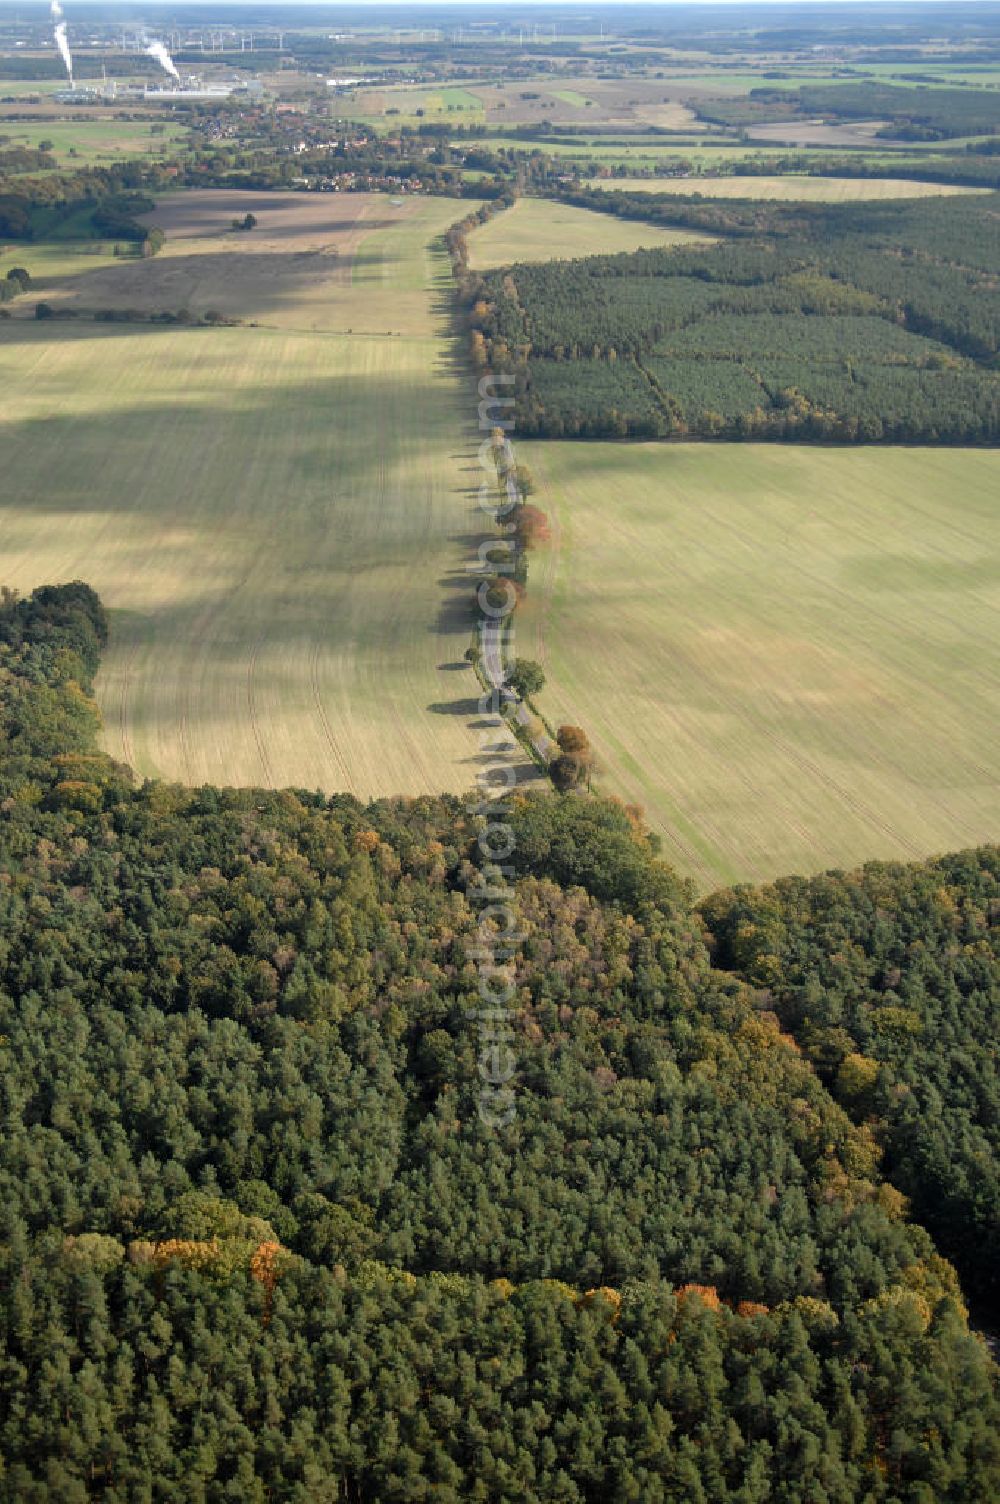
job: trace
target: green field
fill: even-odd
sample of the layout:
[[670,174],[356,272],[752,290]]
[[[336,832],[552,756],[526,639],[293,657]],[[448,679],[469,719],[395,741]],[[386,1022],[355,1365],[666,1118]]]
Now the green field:
[[551,92],[555,98],[574,107],[582,109],[593,103],[591,99],[577,90],[569,89],[555,89]]
[[[769,160],[788,157],[790,148],[779,144],[769,145],[763,141],[744,142],[718,137],[697,137],[671,134],[654,137],[639,135],[629,142],[611,130],[606,137],[581,135],[579,139],[531,140],[512,133],[492,135],[477,142],[477,146],[490,149],[539,150],[573,164],[585,175],[592,169],[623,167],[640,171],[655,171],[665,163],[680,159],[694,164],[701,170],[726,170],[726,164],[738,160],[760,161],[762,174],[766,174]],[[868,165],[923,165],[941,153],[937,143],[933,148],[898,150],[853,150],[852,159]],[[805,145],[794,148],[796,157],[806,156],[818,162],[843,155],[830,146]],[[678,180],[675,191],[685,191],[679,184],[685,180]]]
[[707,242],[705,237],[689,231],[620,220],[608,215],[547,200],[522,198],[513,207],[472,232],[468,238],[470,267],[482,270],[519,261],[561,260],[602,253],[626,252],[645,247]]
[[54,95],[57,89],[65,88],[65,80],[58,80],[2,79],[0,83],[0,98],[8,97],[20,99],[26,96],[33,96],[48,97]]
[[520,625],[519,652],[543,660],[550,681],[540,700],[551,720],[583,724],[599,754],[601,788],[643,805],[668,858],[704,886],[888,857],[908,858],[990,839],[1000,834],[1000,637],[997,626],[1000,603],[1000,452],[738,445],[551,443],[518,446],[540,482],[538,499],[557,523],[555,542],[532,565],[528,609]]
[[[294,785],[369,794],[466,789],[476,773],[475,685],[461,657],[469,642],[465,535],[474,521],[469,475],[474,400],[450,366],[441,310],[451,277],[443,253],[430,246],[457,214],[454,200],[412,199],[396,210],[386,197],[271,195],[269,201],[300,271],[265,282],[258,270],[244,284],[238,257],[223,261],[235,293],[244,286],[245,312],[280,318],[281,328],[178,329],[103,325],[84,319],[54,326],[16,318],[0,324],[0,376],[4,392],[3,486],[0,490],[0,580],[22,589],[79,577],[92,582],[112,609],[112,645],[97,682],[109,749],[142,773],[197,783]],[[326,213],[348,245],[347,213],[360,216],[351,252],[333,260],[303,252]],[[327,275],[332,311],[317,332],[316,276]],[[176,274],[165,255],[127,270],[161,280]],[[222,193],[215,216],[225,224],[244,199]],[[186,201],[179,196],[164,209],[182,229]],[[297,239],[294,215],[307,216]]]
[[730,177],[660,178],[598,178],[590,180],[589,186],[608,190],[683,195],[695,193],[708,198],[738,198],[845,203],[857,201],[944,196],[989,190],[898,179],[856,178],[832,178],[802,175],[762,176],[739,175]]
[[41,142],[50,142],[59,167],[108,164],[127,158],[165,155],[189,134],[183,127],[167,123],[163,125],[115,120],[61,121],[36,123],[0,119],[0,137],[6,138],[5,146],[38,147]]
[[[609,129],[606,134],[574,133],[569,137],[560,136],[553,140],[518,135],[515,131],[503,132],[499,130],[475,141],[477,146],[494,150],[513,147],[526,151],[541,150],[547,155],[579,157],[583,159],[611,159],[637,157],[654,161],[662,157],[686,156],[695,145],[702,146],[706,137],[676,134],[654,136],[637,133],[632,137],[623,137],[620,130]],[[715,141],[720,148],[725,146],[735,155],[740,155],[740,144],[734,140],[708,137],[709,142]],[[746,148],[755,153],[763,148]],[[464,144],[453,141],[452,146]]]
[[0,243],[0,277],[4,277],[12,267],[23,266],[30,272],[33,282],[24,303],[33,302],[36,294],[45,295],[62,284],[65,278],[81,274],[91,269],[114,265],[113,244],[94,241],[67,241],[22,244]]
[[923,58],[919,63],[866,63],[858,69],[859,75],[870,76],[880,82],[910,82],[905,75],[919,73],[922,77],[922,85],[929,87],[951,87],[957,85],[984,86],[994,88],[1000,86],[1000,64],[994,62],[970,63],[963,67],[960,63],[939,63]]
[[484,118],[483,100],[465,87],[451,86],[434,87],[407,85],[388,85],[382,88],[356,88],[345,96],[350,117],[371,125],[395,129],[402,125],[418,125],[422,119],[428,121],[459,118],[460,124],[481,124]]
[[456,109],[475,112],[482,114],[483,108],[482,101],[477,95],[462,87],[451,86],[442,88],[441,93],[441,100],[445,110]]

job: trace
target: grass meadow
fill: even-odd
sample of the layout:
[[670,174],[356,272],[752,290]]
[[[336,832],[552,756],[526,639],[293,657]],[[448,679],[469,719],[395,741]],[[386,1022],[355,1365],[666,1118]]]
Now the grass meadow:
[[472,232],[468,238],[470,267],[482,270],[519,261],[563,260],[595,254],[633,251],[640,248],[670,245],[708,243],[708,238],[691,231],[621,220],[602,213],[541,199],[520,198],[513,207]]
[[[97,682],[108,749],[144,774],[195,783],[293,785],[367,795],[465,789],[473,783],[478,752],[473,675],[461,660],[470,638],[465,556],[472,512],[474,398],[455,369],[445,331],[450,272],[436,240],[457,215],[454,200],[325,200],[298,195],[303,214],[330,214],[329,242],[353,242],[334,262],[301,248],[322,226],[279,219],[272,238],[329,281],[331,310],[323,324],[309,275],[276,275],[279,292],[256,276],[240,283],[240,261],[219,250],[245,315],[263,320],[261,327],[179,329],[13,319],[0,324],[0,373],[4,398],[0,579],[21,589],[80,577],[94,584],[112,610],[112,644]],[[171,255],[211,262],[211,236],[173,239]],[[139,267],[155,279],[170,272],[167,254]],[[222,220],[241,207],[233,195],[223,195]],[[335,218],[362,215],[356,234]]]
[[703,886],[848,865],[873,857],[910,858],[995,838],[1000,830],[1000,699],[999,452],[760,445],[550,443],[518,446],[539,480],[539,501],[554,517],[556,539],[532,564],[529,606],[519,625],[519,652],[543,661],[549,680],[541,701],[552,721],[582,723],[599,753],[601,789],[643,805],[669,859]]
[[37,148],[43,141],[51,143],[51,151],[61,169],[84,166],[105,165],[127,159],[164,156],[189,136],[186,128],[170,122],[149,123],[115,119],[35,121],[0,119],[0,134],[6,138],[6,145]]

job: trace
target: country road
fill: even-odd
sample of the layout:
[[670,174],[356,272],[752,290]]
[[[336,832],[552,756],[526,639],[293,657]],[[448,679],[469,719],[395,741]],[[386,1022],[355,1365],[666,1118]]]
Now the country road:
[[[483,666],[489,684],[496,689],[500,690],[506,681],[507,671],[503,659],[503,622],[485,618],[479,631]],[[530,738],[537,753],[547,763],[555,754],[557,746],[543,730],[539,735]],[[515,509],[521,500],[515,477],[511,468],[506,475],[506,486],[509,510]],[[531,725],[532,717],[523,701],[518,698],[515,715],[517,722],[526,729]],[[508,459],[513,463],[513,451],[507,440]]]

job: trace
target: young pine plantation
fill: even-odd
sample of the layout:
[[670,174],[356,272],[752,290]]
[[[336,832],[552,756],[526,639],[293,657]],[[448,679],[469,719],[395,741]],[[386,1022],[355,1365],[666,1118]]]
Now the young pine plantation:
[[974,444],[995,442],[1000,420],[1000,374],[995,370],[1000,314],[997,194],[858,205],[769,203],[747,199],[716,202],[644,194],[590,192],[572,195],[575,203],[602,209],[630,225],[637,219],[720,235],[720,243],[708,248],[638,250],[629,254],[507,267],[470,279],[468,289],[474,356],[483,366],[516,377],[518,432],[543,437],[687,437],[810,441]]

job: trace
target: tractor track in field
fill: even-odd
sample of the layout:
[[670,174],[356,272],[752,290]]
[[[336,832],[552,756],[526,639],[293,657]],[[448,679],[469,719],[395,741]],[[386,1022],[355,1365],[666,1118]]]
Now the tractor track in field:
[[192,757],[189,736],[187,712],[182,712],[178,724],[178,738],[180,746],[180,754],[185,773],[184,782],[189,785],[194,785],[194,779],[192,773]]
[[[922,857],[925,853],[880,816],[862,800],[848,790],[829,774],[824,772],[814,761],[792,747],[772,731],[765,731],[769,740],[804,771],[827,787],[859,817],[901,845],[916,858]],[[802,577],[841,600],[850,608],[856,604],[853,596],[846,590],[811,571],[799,568]],[[867,612],[883,625],[891,629],[894,624],[892,617],[874,608],[868,603]],[[956,629],[958,624],[953,616],[926,608],[924,613]],[[730,519],[729,524],[731,531],[749,547],[753,547],[753,539],[747,531],[734,525]],[[973,634],[978,641],[989,642],[980,634]],[[883,757],[878,760],[884,765],[887,760]]]
[[[437,280],[447,270],[438,240],[455,217],[454,201],[412,197],[398,207],[374,195],[346,236],[355,201],[302,200],[318,225],[325,215],[337,221],[339,265],[328,254],[331,237],[308,263],[290,234],[287,250],[301,259],[302,314],[289,295],[279,339],[257,330],[259,321],[209,341],[183,330],[101,339],[99,365],[67,325],[59,370],[40,369],[23,399],[25,413],[45,397],[45,382],[73,380],[73,454],[52,463],[50,488],[69,525],[51,529],[46,551],[59,560],[54,578],[93,577],[122,623],[102,700],[115,754],[147,774],[195,785],[208,781],[329,786],[362,794],[466,788],[472,762],[451,691],[459,681],[442,675],[465,646],[452,597],[435,588],[430,569],[448,569],[462,508],[448,425],[462,410],[436,308]],[[83,468],[106,455],[89,435],[91,410],[110,410],[120,394],[123,426],[135,442],[112,447],[107,492],[129,503],[97,507]],[[24,530],[10,534],[22,580],[38,568],[42,524],[30,511],[36,469],[24,444]],[[279,279],[227,288],[232,300],[261,298],[265,316],[289,291]],[[333,274],[355,290],[335,304],[315,281]],[[316,321],[372,326],[347,338],[306,327]],[[211,228],[222,199],[206,190],[199,214]],[[264,244],[257,236],[244,243],[263,264]],[[169,257],[142,275],[169,270]]]
[[[891,840],[897,841],[916,857],[920,856],[920,850],[879,815],[863,800],[840,783],[817,763],[770,728],[762,725],[761,731],[773,747],[819,784],[825,787],[840,801],[864,822],[879,830]],[[750,794],[756,796],[758,790],[751,780],[739,770],[739,779]],[[687,580],[692,580],[691,572],[676,558],[673,564]],[[747,539],[746,534],[734,529],[737,534]]]
[[[683,731],[679,764],[690,765],[680,809],[693,809],[708,851],[707,877],[715,854],[734,854],[732,835],[723,822],[736,801],[743,862],[775,862],[774,850],[791,843],[810,851],[820,838],[833,848],[823,859],[838,867],[888,846],[898,860],[919,860],[945,843],[974,843],[976,811],[989,800],[986,726],[989,660],[995,606],[967,545],[979,537],[969,526],[985,509],[958,510],[957,525],[929,487],[924,505],[903,511],[906,488],[887,484],[880,509],[815,507],[765,467],[767,524],[783,524],[778,542],[746,525],[747,510],[731,507],[721,484],[701,495],[694,464],[671,493],[661,557],[643,577],[649,600],[622,618],[621,649],[639,655],[627,684],[619,686],[614,670],[617,646],[608,626],[630,581],[614,573],[594,606],[605,626],[598,684],[613,692],[643,688],[643,641],[661,656],[648,663],[651,722]],[[684,851],[670,812],[671,769],[656,762],[656,745],[643,726],[625,727],[624,745],[615,746],[615,719],[630,702],[619,693],[610,707],[590,698],[583,706],[610,735],[608,765],[626,789],[642,777],[666,848]],[[553,676],[572,704],[590,676],[585,654],[550,628],[550,654],[544,654],[543,621],[532,623],[537,657],[552,657]],[[734,617],[702,631],[696,607],[707,559],[713,570],[710,586],[726,582],[724,568],[741,568],[741,583],[728,594]],[[640,556],[647,511],[639,505],[613,533],[614,548]],[[917,591],[919,565],[943,571],[947,592]],[[871,588],[872,562],[886,551],[902,570]],[[577,585],[564,556],[555,594],[559,606]],[[702,532],[732,540],[729,551],[698,551]],[[698,807],[686,797],[719,788],[725,802]],[[656,614],[664,600],[673,604],[666,635],[658,636]],[[810,528],[836,523],[839,551]],[[697,763],[699,738],[717,762],[702,775]],[[936,671],[953,656],[958,688]],[[650,465],[636,471],[654,494],[657,472]],[[749,605],[754,609],[754,632],[739,634]],[[864,484],[869,471],[829,472]],[[546,456],[537,464],[545,491],[550,490]],[[541,574],[539,607],[547,606],[548,577]],[[591,482],[580,515],[601,493]],[[744,732],[755,759],[742,766]],[[963,718],[961,697],[967,681],[969,717]],[[683,506],[697,495],[697,518]],[[967,625],[963,613],[971,598],[974,607]],[[601,531],[594,547],[610,546]],[[564,527],[563,555],[572,542]]]
[[852,793],[805,754],[797,750],[772,731],[768,736],[773,745],[810,776],[825,786],[861,819],[904,847],[917,860],[927,854],[876,813],[864,800]]
[[128,713],[132,663],[137,650],[137,644],[134,640],[123,662],[121,691],[118,715],[121,746],[124,760],[130,768],[135,768],[135,760]]
[[257,715],[254,682],[254,675],[256,671],[260,647],[263,640],[263,632],[255,640],[247,663],[246,684],[246,695],[251,728],[264,772],[267,787],[276,787],[273,771],[261,731]]
[[320,643],[316,641],[311,651],[309,668],[310,687],[317,718],[333,759],[343,779],[345,792],[354,792],[354,784],[324,703],[319,678]]
[[[814,761],[772,730],[765,727],[765,735],[775,750],[793,763],[813,781],[827,790],[862,821],[899,844],[915,858],[921,855],[919,848],[879,815],[870,805],[839,782]],[[550,566],[543,580],[540,604],[542,612],[535,624],[535,645],[540,661],[546,661],[543,614],[552,605],[558,561],[557,557],[548,560]],[[666,832],[667,838],[679,855],[693,865],[698,865],[698,855],[674,824]],[[758,792],[752,780],[740,771],[739,778],[748,794],[753,798]],[[675,559],[674,564],[686,576],[690,577],[682,563]],[[749,537],[736,527],[735,532],[749,543]],[[543,466],[542,479],[548,489]],[[554,516],[555,508],[550,505],[550,514]],[[601,739],[595,738],[599,748]]]

